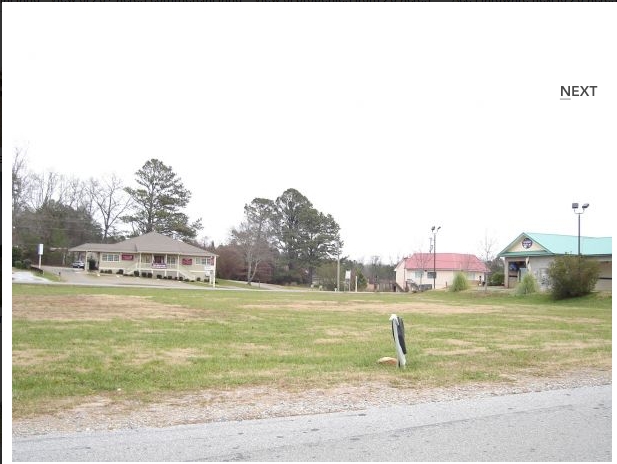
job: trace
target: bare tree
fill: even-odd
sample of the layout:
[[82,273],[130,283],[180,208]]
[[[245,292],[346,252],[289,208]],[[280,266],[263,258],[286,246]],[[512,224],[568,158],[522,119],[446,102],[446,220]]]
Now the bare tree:
[[27,200],[28,202],[28,207],[35,211],[48,204],[54,199],[57,192],[61,176],[54,172],[47,172],[49,173],[37,174],[33,174],[32,179],[32,183],[31,194]]
[[32,173],[30,173],[27,167],[27,162],[26,158],[27,154],[27,150],[20,148],[15,148],[12,165],[12,209],[14,217],[26,208],[31,194],[32,182]]
[[432,269],[433,257],[432,252],[431,254],[432,248],[428,253],[422,251],[422,245],[418,251],[414,252],[415,259],[421,271],[421,275],[419,284],[422,285],[423,281],[424,272],[428,270],[429,268]]
[[64,205],[74,209],[82,209],[92,215],[93,211],[92,202],[87,184],[76,177],[70,177],[58,175],[56,189],[54,195],[55,200]]
[[100,181],[92,178],[89,181],[87,186],[88,196],[93,204],[97,214],[102,222],[103,236],[104,243],[111,235],[115,235],[117,231],[114,226],[120,219],[122,215],[130,209],[132,205],[132,200],[125,192],[122,180],[113,173],[111,176],[103,177]]
[[462,254],[458,256],[459,271],[460,271],[465,273],[467,280],[468,278],[469,270],[473,261],[473,255],[466,253],[467,254]]
[[486,263],[491,262],[495,257],[493,250],[495,245],[495,238],[489,237],[487,232],[485,229],[485,236],[483,240],[479,243],[480,253],[481,259]]
[[259,198],[255,198],[252,202],[244,207],[245,219],[237,229],[232,229],[231,233],[232,239],[232,244],[236,245],[241,251],[247,268],[247,283],[250,285],[256,274],[260,263],[272,257],[272,245],[274,237],[273,219],[274,203],[270,200]]
[[16,147],[14,155],[12,169],[12,206],[15,213],[28,208],[35,211],[53,201],[74,209],[87,209],[89,197],[86,193],[86,185],[78,179],[64,176],[55,172],[40,174],[33,173],[28,169],[26,160],[27,150]]
[[[480,249],[480,254],[481,258],[489,269],[489,272],[486,276],[487,281],[489,276],[489,275],[495,272],[495,266],[498,270],[502,266],[500,258],[497,258],[493,250],[496,242],[494,238],[488,236],[486,229],[485,231],[485,236],[483,240],[479,245]],[[488,287],[488,282],[485,282],[485,291]]]

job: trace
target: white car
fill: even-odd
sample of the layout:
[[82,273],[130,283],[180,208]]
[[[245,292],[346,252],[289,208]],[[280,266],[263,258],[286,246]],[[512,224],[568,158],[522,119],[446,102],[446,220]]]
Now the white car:
[[76,261],[72,263],[72,268],[78,268],[85,269],[85,263],[82,261]]

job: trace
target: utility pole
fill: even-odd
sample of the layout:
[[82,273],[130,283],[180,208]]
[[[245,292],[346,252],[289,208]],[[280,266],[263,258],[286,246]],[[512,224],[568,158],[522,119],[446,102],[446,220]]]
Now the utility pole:
[[439,230],[441,226],[436,227],[432,225],[433,239],[433,254],[434,260],[433,258],[434,263],[433,272],[433,289],[436,289],[436,235]]
[[340,279],[340,248],[337,248],[337,279],[336,284],[335,291],[339,291]]

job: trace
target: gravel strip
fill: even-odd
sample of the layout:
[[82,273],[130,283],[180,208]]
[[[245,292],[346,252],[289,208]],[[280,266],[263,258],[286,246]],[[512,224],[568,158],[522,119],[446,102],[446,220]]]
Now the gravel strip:
[[504,378],[504,382],[492,384],[469,384],[446,388],[399,388],[376,382],[366,382],[360,385],[347,385],[324,389],[314,389],[297,392],[289,392],[267,386],[247,387],[226,391],[209,390],[193,394],[166,398],[157,403],[146,404],[114,398],[99,397],[89,398],[87,403],[49,415],[42,415],[14,420],[12,424],[13,437],[19,437],[55,433],[63,433],[165,426],[222,421],[231,421],[357,410],[386,405],[434,402],[588,386],[612,384],[612,371],[593,370],[572,372],[558,377],[542,378],[534,377]]

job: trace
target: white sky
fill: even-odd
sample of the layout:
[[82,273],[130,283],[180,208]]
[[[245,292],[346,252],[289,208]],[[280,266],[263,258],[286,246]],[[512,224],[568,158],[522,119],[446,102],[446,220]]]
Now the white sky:
[[[10,211],[9,169],[15,147],[27,148],[29,166],[36,172],[53,171],[85,178],[114,172],[133,186],[136,172],[150,158],[157,158],[173,169],[193,195],[187,212],[192,219],[203,217],[204,234],[219,244],[227,240],[229,229],[242,221],[244,204],[259,196],[274,199],[289,187],[298,189],[323,213],[331,213],[340,226],[346,256],[367,261],[379,254],[385,264],[417,251],[428,251],[431,225],[440,226],[436,251],[480,253],[485,235],[495,243],[493,253],[499,252],[523,231],[577,235],[577,220],[570,203],[591,203],[581,220],[582,235],[613,236],[614,170],[607,165],[616,155],[617,87],[615,4],[465,4],[293,3],[47,4],[2,3],[3,142],[3,211]],[[597,86],[596,96],[560,101],[561,85]]]

